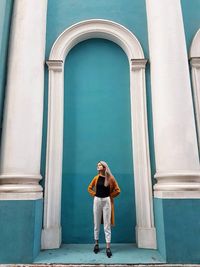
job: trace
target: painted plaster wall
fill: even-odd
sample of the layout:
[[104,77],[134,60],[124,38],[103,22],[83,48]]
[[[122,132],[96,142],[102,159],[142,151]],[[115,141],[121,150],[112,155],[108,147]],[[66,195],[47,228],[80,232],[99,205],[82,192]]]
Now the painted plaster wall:
[[[62,218],[63,243],[89,243],[93,242],[93,231],[92,227],[93,223],[92,210],[93,200],[87,192],[87,188],[92,179],[97,174],[96,165],[99,160],[102,159],[108,162],[112,171],[118,182],[122,191],[121,195],[115,200],[116,222],[116,226],[113,230],[113,242],[135,242],[135,238],[134,227],[136,223],[135,212],[133,175],[130,115],[129,70],[128,60],[124,52],[115,44],[109,41],[101,39],[93,39],[79,44],[72,50],[65,65],[65,102],[64,137],[63,177]],[[124,218],[130,218],[125,221]]]
[[199,263],[200,259],[199,253],[200,241],[199,235],[200,227],[199,215],[200,213],[200,200],[194,199],[162,199],[154,198],[154,205],[158,213],[160,214],[155,217],[157,228],[159,250],[166,259],[167,263]]
[[7,58],[9,39],[10,27],[11,19],[13,4],[13,0],[1,0],[0,3],[0,63],[1,61],[0,68],[0,135],[1,133],[2,121],[3,113],[3,109],[4,97],[6,81],[7,65]]
[[0,233],[1,237],[0,248],[0,263],[31,263],[38,254],[40,250],[40,240],[41,234],[42,220],[43,200],[15,201],[10,200],[8,201],[0,201]]
[[199,14],[200,6],[200,1],[198,0],[192,0],[194,1],[186,0],[181,0],[182,11],[184,24],[186,39],[187,46],[188,52],[189,53],[190,48],[192,40],[196,33],[200,27],[200,18]]
[[[76,46],[70,53],[65,64],[65,118],[64,141],[63,180],[62,205],[62,220],[63,242],[67,243],[74,242],[93,243],[92,222],[92,200],[87,192],[87,186],[96,173],[96,164],[99,159],[107,160],[122,189],[122,194],[116,201],[116,228],[113,232],[113,241],[120,242],[135,242],[135,218],[133,173],[130,130],[129,70],[128,61],[123,51],[116,45],[108,41],[98,40],[90,40]],[[125,26],[135,34],[143,47],[145,55],[148,59],[147,34],[145,1],[90,1],[61,1],[49,0],[48,5],[47,30],[46,57],[47,59],[54,41],[65,29],[73,24],[87,19],[98,18],[112,20]],[[43,144],[43,160],[45,157],[45,143],[46,137],[44,133]],[[98,96],[105,105],[102,109],[98,104]],[[47,105],[47,82],[45,92],[45,110]],[[46,110],[44,119],[44,130],[46,127]],[[100,117],[106,122],[101,126]],[[44,159],[41,166],[44,174]],[[128,213],[130,220],[124,220]],[[109,126],[110,131],[106,133]]]

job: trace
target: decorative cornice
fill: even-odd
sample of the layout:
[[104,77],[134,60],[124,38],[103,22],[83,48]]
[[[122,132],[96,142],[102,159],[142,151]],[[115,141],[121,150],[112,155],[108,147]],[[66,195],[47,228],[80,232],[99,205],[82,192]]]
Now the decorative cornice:
[[131,69],[132,71],[136,70],[145,69],[146,65],[148,61],[147,59],[131,59]]
[[47,60],[46,63],[48,66],[49,70],[58,71],[56,72],[61,72],[63,67],[63,60]]

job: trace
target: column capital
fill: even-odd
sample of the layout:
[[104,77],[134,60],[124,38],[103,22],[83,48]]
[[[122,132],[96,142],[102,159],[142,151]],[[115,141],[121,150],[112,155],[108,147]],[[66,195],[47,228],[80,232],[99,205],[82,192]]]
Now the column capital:
[[131,59],[131,70],[133,71],[143,69],[145,69],[146,65],[148,61],[147,59]]
[[49,70],[58,71],[56,72],[61,72],[63,67],[63,60],[47,60],[46,63],[48,66]]
[[191,67],[200,68],[200,57],[191,57],[189,61],[190,61],[190,63]]

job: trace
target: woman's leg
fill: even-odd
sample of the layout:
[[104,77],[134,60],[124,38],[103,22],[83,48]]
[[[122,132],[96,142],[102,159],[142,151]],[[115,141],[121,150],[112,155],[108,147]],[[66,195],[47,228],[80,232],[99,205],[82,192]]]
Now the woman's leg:
[[101,199],[97,197],[94,197],[93,209],[94,221],[94,236],[95,244],[94,251],[96,254],[99,250],[98,245],[99,235],[101,220],[102,212]]
[[[104,230],[106,242],[106,246],[107,250],[106,251],[108,256],[110,257],[112,254],[110,250],[111,234],[111,202],[110,197],[108,197],[103,199],[103,214],[104,226]],[[108,253],[108,249],[109,251],[109,256]]]

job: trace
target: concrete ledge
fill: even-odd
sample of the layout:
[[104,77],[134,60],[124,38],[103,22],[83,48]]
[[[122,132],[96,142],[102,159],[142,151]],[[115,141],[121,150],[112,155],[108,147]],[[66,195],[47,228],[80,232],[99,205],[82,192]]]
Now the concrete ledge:
[[84,264],[86,265],[82,264],[0,264],[0,267],[49,267],[65,267],[63,266],[72,267],[80,267],[78,266],[85,267],[108,267],[106,266],[113,267],[152,267],[200,267],[200,264],[120,264],[122,265],[114,264]]

